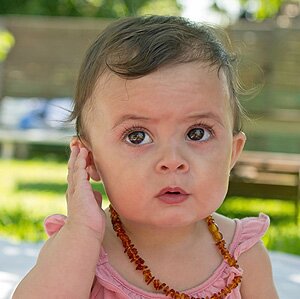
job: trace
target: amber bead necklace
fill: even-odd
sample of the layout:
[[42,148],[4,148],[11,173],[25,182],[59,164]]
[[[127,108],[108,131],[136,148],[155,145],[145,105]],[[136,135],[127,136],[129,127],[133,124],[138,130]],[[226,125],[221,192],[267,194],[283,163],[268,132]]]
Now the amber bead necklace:
[[[155,290],[159,291],[166,296],[177,299],[224,299],[229,293],[238,286],[241,281],[242,276],[236,275],[232,281],[217,293],[214,293],[211,297],[205,296],[207,297],[197,298],[193,297],[170,288],[167,284],[162,282],[153,275],[149,267],[146,265],[144,260],[139,256],[138,251],[132,243],[125,231],[119,216],[112,206],[110,205],[109,209],[111,217],[111,222],[114,230],[121,241],[125,250],[124,251],[127,255],[131,263],[134,263],[136,266],[136,270],[142,271],[143,276],[145,281],[148,285],[152,283]],[[205,220],[208,226],[208,228],[213,237],[220,252],[226,262],[232,267],[239,268],[236,260],[229,252],[225,245],[226,244],[220,231],[212,216],[210,214]]]

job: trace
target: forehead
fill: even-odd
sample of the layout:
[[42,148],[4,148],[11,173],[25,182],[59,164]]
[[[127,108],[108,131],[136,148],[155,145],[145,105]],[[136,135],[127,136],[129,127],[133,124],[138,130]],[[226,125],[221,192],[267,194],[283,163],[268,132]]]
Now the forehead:
[[93,94],[93,111],[96,113],[101,113],[103,118],[113,118],[122,117],[123,114],[133,113],[160,118],[176,116],[192,113],[213,113],[222,118],[226,118],[231,115],[230,111],[229,92],[226,78],[223,72],[199,63],[186,63],[179,65],[164,67],[150,74],[137,79],[123,79],[111,73],[107,73],[99,79]]

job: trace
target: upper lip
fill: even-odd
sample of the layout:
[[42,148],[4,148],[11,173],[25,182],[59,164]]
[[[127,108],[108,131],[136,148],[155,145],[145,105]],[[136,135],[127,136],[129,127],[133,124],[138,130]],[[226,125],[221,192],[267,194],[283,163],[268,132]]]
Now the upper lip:
[[178,193],[183,195],[187,195],[190,194],[186,192],[186,191],[179,187],[165,187],[167,188],[163,188],[157,195],[158,196],[165,195],[163,194],[170,193]]

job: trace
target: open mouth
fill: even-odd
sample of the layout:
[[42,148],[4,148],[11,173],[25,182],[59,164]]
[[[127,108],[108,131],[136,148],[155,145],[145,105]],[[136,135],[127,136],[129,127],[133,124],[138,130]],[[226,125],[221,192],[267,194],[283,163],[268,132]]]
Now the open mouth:
[[156,197],[162,201],[162,202],[170,204],[177,204],[182,202],[186,200],[189,196],[189,194],[184,190],[178,187],[168,187],[163,189],[162,189]]
[[188,193],[186,191],[179,187],[168,187],[164,188],[159,192],[157,196],[160,196],[166,194],[171,194],[178,195],[182,194],[183,195],[187,195]]

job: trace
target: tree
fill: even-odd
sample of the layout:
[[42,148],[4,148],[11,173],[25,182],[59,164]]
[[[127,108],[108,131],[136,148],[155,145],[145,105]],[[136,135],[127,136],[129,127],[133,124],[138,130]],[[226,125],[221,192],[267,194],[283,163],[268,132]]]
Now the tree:
[[178,0],[50,0],[1,0],[0,14],[15,14],[36,15],[59,16],[74,16],[95,17],[116,18],[122,16],[136,15],[142,13],[179,14],[181,6]]
[[8,53],[13,46],[15,42],[14,38],[11,33],[5,30],[1,29],[0,30],[0,63],[5,59]]
[[[239,0],[241,11],[240,18],[248,18],[256,20],[262,20],[273,17],[278,14],[282,6],[287,3],[295,3],[298,5],[300,4],[300,0],[296,0],[292,1],[288,0]],[[227,14],[227,12],[223,5],[222,5],[225,0],[222,1],[218,0],[214,0],[212,4],[213,9],[223,13]]]

